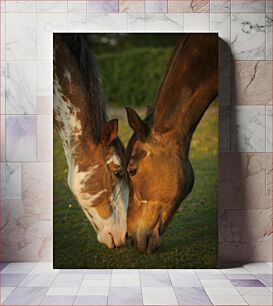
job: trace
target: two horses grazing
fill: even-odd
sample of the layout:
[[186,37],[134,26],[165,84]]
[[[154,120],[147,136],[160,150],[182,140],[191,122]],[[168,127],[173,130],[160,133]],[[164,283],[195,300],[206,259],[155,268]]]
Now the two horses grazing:
[[124,245],[127,227],[128,188],[123,176],[122,162],[124,153],[124,148],[118,137],[118,120],[107,121],[105,109],[96,63],[86,44],[83,35],[63,34],[54,34],[54,124],[60,136],[63,146],[68,166],[68,184],[71,190],[85,214],[97,233],[97,239],[111,248]]
[[168,64],[166,73],[156,96],[154,106],[154,111],[150,110],[146,120],[142,120],[133,109],[127,108],[128,121],[134,133],[126,149],[126,168],[128,172],[129,191],[128,222],[128,235],[134,245],[141,251],[153,252],[161,245],[161,237],[173,215],[183,199],[191,192],[194,181],[193,170],[189,158],[189,150],[192,136],[198,124],[208,107],[218,94],[218,34],[190,34],[185,36],[183,40],[178,43]]
[[[191,140],[195,129],[211,102],[217,97],[218,83],[218,36],[214,34],[188,34],[178,43],[168,64],[166,73],[157,94],[153,108],[149,108],[145,120],[141,119],[133,109],[127,108],[128,123],[134,132],[124,153],[123,147],[117,136],[118,128],[117,119],[107,122],[97,69],[93,57],[89,53],[82,36],[54,35],[54,117],[57,129],[61,137],[69,169],[68,184],[86,215],[97,232],[99,241],[110,247],[125,245],[126,229],[129,241],[141,251],[153,252],[160,246],[163,234],[168,224],[182,200],[191,192],[194,181],[193,170],[188,156]],[[125,172],[126,182],[123,176]]]

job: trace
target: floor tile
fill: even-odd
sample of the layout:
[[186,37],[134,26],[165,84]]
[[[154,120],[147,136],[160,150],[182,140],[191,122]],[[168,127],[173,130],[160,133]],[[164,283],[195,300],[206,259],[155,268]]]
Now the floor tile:
[[57,269],[53,269],[53,264],[50,262],[39,262],[41,263],[37,263],[34,268],[30,271],[30,274],[43,274],[43,273],[47,274],[52,273],[56,273],[56,274],[61,270]]
[[83,280],[109,280],[111,279],[111,274],[104,274],[100,273],[102,274],[85,274]]
[[139,270],[137,269],[113,269],[112,272],[112,274],[139,274]]
[[46,297],[42,300],[41,305],[73,305],[74,299],[75,301],[75,296],[44,296]]
[[4,274],[0,275],[1,281],[1,287],[14,287],[18,286],[21,281],[28,275],[26,274],[21,273],[19,274]]
[[140,274],[140,278],[141,286],[146,287],[171,287],[172,285],[169,277],[167,273],[166,274],[162,274],[160,273],[156,274],[152,273],[153,274]]
[[244,298],[249,305],[272,305],[272,296],[262,296],[258,295],[260,296],[244,296]]
[[211,302],[203,288],[174,288],[175,294],[177,298],[179,305],[211,305]]
[[129,288],[115,287],[111,287],[109,292],[108,303],[110,305],[141,305],[143,304],[142,297],[141,288]]
[[94,279],[91,279],[87,280],[83,280],[81,286],[84,287],[109,287],[110,285],[110,279],[97,279],[99,280]]
[[240,296],[238,295],[239,296],[230,295],[232,296],[224,295],[226,296],[216,295],[211,295],[213,296],[209,296],[210,300],[212,301],[213,305],[247,305],[246,301]]
[[226,295],[227,296],[235,295],[239,295],[238,291],[235,288],[231,287],[206,287],[204,288],[206,292],[209,296],[210,297],[211,295],[214,296],[218,295],[222,296]]
[[227,273],[226,278],[231,280],[232,279],[245,279],[249,280],[252,279],[256,279],[253,275],[249,274],[228,274]]
[[2,271],[8,264],[9,263],[0,263],[0,271]]
[[227,280],[201,280],[201,282],[204,288],[205,287],[232,287],[232,285],[230,281],[226,279]]
[[49,287],[52,283],[53,279],[57,276],[56,275],[52,273],[50,274],[30,274],[26,276],[19,286],[22,287]]
[[170,277],[171,281],[173,287],[202,287],[202,285],[200,281],[196,275],[194,274],[188,274],[190,275],[179,273],[173,273],[169,272]]
[[225,275],[232,274],[250,274],[250,272],[246,269],[242,267],[235,267],[237,268],[233,268],[221,269],[221,270]]
[[258,280],[245,280],[247,279],[240,280],[242,279],[238,279],[234,280],[231,280],[231,284],[232,282],[233,286],[238,287],[264,287],[264,284],[262,283]]
[[268,288],[264,287],[238,287],[236,288],[242,296],[248,296],[253,295],[251,296],[264,295],[272,295],[271,291]]
[[59,274],[70,274],[70,275],[74,274],[72,275],[77,274],[82,274],[89,273],[88,271],[92,271],[91,273],[94,273],[92,272],[97,270],[80,269],[60,269]]
[[84,276],[83,274],[71,274],[73,275],[67,274],[58,274],[55,278],[51,285],[53,287],[78,287],[80,286]]
[[77,295],[82,296],[101,296],[99,295],[107,296],[109,292],[109,286],[105,287],[80,287],[78,291]]
[[266,286],[268,287],[272,287],[272,275],[264,274],[257,274],[254,276]]
[[47,295],[53,295],[58,296],[56,295],[66,296],[70,295],[75,296],[77,294],[78,288],[79,287],[50,287],[48,291],[47,290]]
[[145,306],[146,305],[178,305],[178,302],[173,289],[172,287],[142,287],[143,301]]
[[110,275],[112,274],[112,270],[110,269],[87,269],[86,271],[85,269],[85,274],[110,274]]
[[37,287],[33,288],[26,288],[20,287],[15,289],[14,289],[4,302],[4,305],[39,305],[46,294],[47,288],[41,288]]
[[1,274],[12,274],[29,273],[31,271],[36,264],[37,263],[9,263],[1,272]]
[[272,269],[268,264],[264,263],[251,263],[249,264],[245,264],[244,266],[247,270],[253,274],[272,274]]
[[10,294],[15,288],[16,287],[1,287],[1,293],[0,295],[1,299],[1,303],[0,301],[1,305],[2,305],[4,301]]
[[138,274],[112,274],[111,282],[110,286],[113,287],[140,287],[140,279]]
[[76,296],[75,300],[73,305],[107,305],[107,296]]

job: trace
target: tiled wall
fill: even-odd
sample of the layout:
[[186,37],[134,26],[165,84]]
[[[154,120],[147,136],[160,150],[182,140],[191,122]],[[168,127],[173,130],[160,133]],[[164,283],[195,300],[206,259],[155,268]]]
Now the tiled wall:
[[271,0],[246,1],[236,0],[166,0],[154,1],[150,0],[66,1],[8,1],[1,1],[1,176],[2,210],[1,227],[2,233],[0,242],[1,260],[8,261],[19,261],[50,260],[52,252],[52,56],[51,48],[52,31],[106,31],[209,32],[218,32],[222,40],[220,47],[220,152],[219,235],[219,258],[221,262],[254,261],[271,260],[272,155],[272,64],[272,13]]

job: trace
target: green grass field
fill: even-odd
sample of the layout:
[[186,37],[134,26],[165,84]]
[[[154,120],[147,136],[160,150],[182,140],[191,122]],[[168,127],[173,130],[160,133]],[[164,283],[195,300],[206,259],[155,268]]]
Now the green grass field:
[[[54,260],[54,268],[61,268],[215,268],[217,264],[217,202],[218,194],[217,190],[218,144],[218,108],[215,103],[205,114],[196,131],[192,141],[190,155],[195,174],[195,182],[193,190],[180,206],[164,235],[164,245],[154,254],[141,254],[130,247],[110,250],[97,242],[95,232],[71,193],[67,185],[67,166],[61,143],[58,136],[54,134]],[[126,119],[121,119],[120,124],[120,135],[125,144],[132,133]],[[71,203],[72,207],[68,208]]]

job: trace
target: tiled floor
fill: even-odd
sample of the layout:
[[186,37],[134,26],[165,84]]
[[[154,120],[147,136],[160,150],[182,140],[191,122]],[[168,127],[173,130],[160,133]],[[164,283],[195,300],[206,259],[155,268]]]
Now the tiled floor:
[[272,305],[272,263],[254,263],[235,268],[218,270],[114,270],[53,270],[50,263],[1,263],[1,304],[8,305],[137,305],[245,305]]

